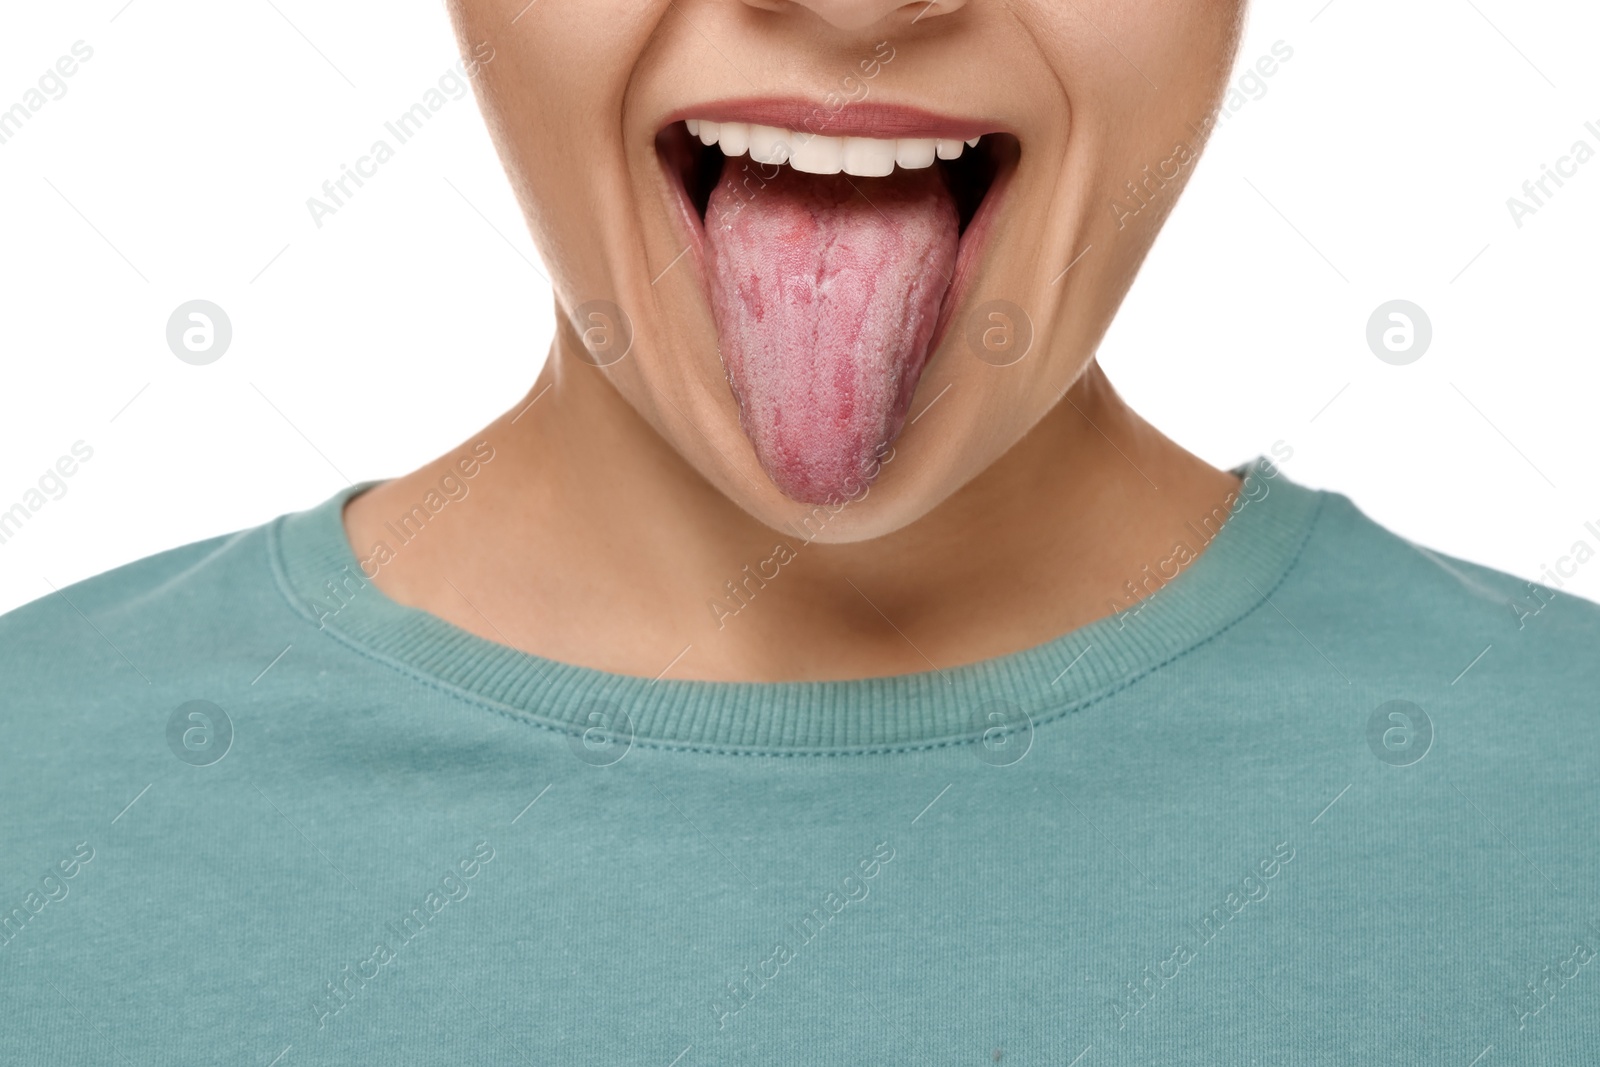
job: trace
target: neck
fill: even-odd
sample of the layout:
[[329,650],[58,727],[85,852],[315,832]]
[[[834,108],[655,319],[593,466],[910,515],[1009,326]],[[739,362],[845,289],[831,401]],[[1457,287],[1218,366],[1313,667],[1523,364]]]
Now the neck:
[[[526,398],[457,451],[358,496],[346,509],[345,526],[359,557],[381,541],[394,551],[373,580],[385,594],[485,638],[564,662],[635,676],[760,681],[860,678],[938,670],[1034,647],[1120,608],[1131,608],[1160,582],[1151,569],[1180,541],[1195,544],[1194,527],[1238,487],[1238,478],[1209,466],[1154,430],[1123,403],[1094,363],[1058,405],[1003,458],[916,523],[881,538],[850,544],[823,543],[826,509],[785,531],[756,522],[699,477],[598,375],[562,375],[549,368]],[[397,523],[432,492],[435,511],[418,533]],[[494,455],[467,479],[455,463],[483,441]],[[454,473],[454,500],[438,489]]]

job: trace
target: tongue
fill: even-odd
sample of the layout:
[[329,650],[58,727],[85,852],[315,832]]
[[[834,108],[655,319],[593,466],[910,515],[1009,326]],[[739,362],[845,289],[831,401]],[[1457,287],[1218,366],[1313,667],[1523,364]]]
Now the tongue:
[[784,166],[773,181],[739,180],[742,159],[731,157],[708,205],[705,221],[710,295],[729,381],[739,405],[741,425],[767,475],[789,498],[808,503],[836,503],[859,496],[877,475],[883,453],[901,431],[955,264],[958,241],[958,209],[937,167],[899,172],[887,179],[808,175]]

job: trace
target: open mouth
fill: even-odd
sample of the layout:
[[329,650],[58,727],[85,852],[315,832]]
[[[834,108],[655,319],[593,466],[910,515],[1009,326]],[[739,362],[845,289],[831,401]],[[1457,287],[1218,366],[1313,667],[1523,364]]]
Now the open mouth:
[[700,106],[668,123],[656,137],[658,153],[681,193],[682,208],[699,245],[724,368],[739,409],[740,424],[767,475],[784,494],[800,502],[835,504],[862,496],[901,430],[929,356],[936,349],[977,263],[1003,191],[1021,156],[1018,139],[979,122],[941,118],[913,109],[861,103],[827,116],[811,105],[758,101]]

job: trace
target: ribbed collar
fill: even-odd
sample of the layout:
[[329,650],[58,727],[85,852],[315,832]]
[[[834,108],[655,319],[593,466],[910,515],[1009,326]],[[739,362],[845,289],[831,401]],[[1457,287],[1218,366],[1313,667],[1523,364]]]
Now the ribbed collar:
[[[970,742],[982,735],[996,708],[1014,720],[1020,711],[1034,727],[1073,711],[1155,669],[1231,625],[1260,604],[1293,566],[1325,495],[1291,482],[1263,458],[1236,470],[1246,479],[1232,515],[1214,535],[1196,519],[1185,539],[1198,557],[1186,563],[1166,562],[1165,572],[1177,575],[1142,602],[1123,600],[1125,610],[1023,652],[927,673],[847,681],[764,683],[685,681],[618,675],[537,657],[476,636],[426,612],[400,605],[363,578],[341,521],[344,504],[365,486],[352,487],[313,509],[281,517],[267,527],[277,579],[293,607],[337,639],[393,666],[532,724],[575,734],[597,722],[630,722],[635,744],[764,755],[831,755],[926,748]],[[328,583],[346,590],[333,600]]]

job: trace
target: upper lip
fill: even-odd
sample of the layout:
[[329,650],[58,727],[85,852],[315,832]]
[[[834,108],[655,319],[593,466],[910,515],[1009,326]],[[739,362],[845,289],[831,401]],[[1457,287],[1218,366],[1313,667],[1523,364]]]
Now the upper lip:
[[851,136],[874,138],[942,138],[966,140],[1003,130],[1002,125],[991,120],[938,114],[915,106],[868,100],[853,101],[847,98],[833,105],[799,98],[755,97],[712,101],[681,107],[668,116],[662,127],[690,118],[721,122],[742,122],[832,137]]

